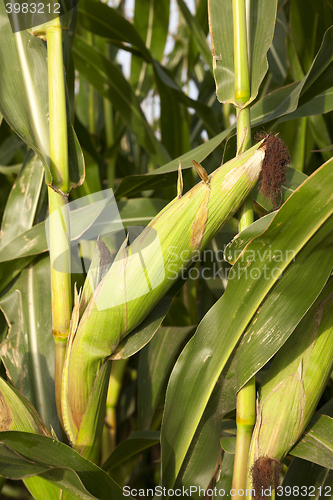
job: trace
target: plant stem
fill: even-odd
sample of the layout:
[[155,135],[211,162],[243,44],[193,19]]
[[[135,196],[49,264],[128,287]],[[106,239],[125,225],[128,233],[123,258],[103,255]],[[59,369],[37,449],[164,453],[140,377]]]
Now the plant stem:
[[53,179],[53,185],[59,190],[55,190],[51,187],[48,188],[49,202],[51,278],[52,314],[52,328],[55,341],[55,379],[57,408],[60,421],[62,422],[60,400],[61,376],[71,315],[71,303],[70,245],[68,214],[66,208],[67,198],[61,191],[65,193],[69,190],[67,126],[62,47],[62,32],[59,17],[48,27],[46,32],[48,55],[49,107],[50,153],[50,166]]
[[[107,149],[110,149],[114,143],[114,131],[113,112],[113,108],[112,104],[108,99],[104,98],[103,101],[104,112],[105,130],[106,145]],[[114,185],[115,171],[115,161],[113,157],[107,158],[107,173],[108,187],[113,189]],[[106,57],[110,57],[109,44],[105,42],[105,46],[104,50]]]
[[[247,149],[251,147],[251,135],[250,112],[249,108],[237,109],[237,154],[241,154],[243,152]],[[254,221],[253,212],[253,208],[252,193],[245,201],[243,205],[239,208],[239,232],[240,232],[250,225]]]
[[250,89],[249,66],[248,62],[247,39],[246,17],[245,0],[233,0],[233,17],[234,39],[234,57],[235,79],[235,100],[238,107],[243,107],[250,98]]
[[[95,134],[96,131],[95,126],[95,101],[94,88],[90,83],[89,86],[89,130],[90,134]],[[87,35],[87,39],[89,44],[93,46],[94,44],[94,37],[92,33],[88,31]]]
[[308,121],[307,116],[299,119],[296,123],[296,135],[294,144],[293,157],[293,168],[302,172],[304,169],[305,157],[306,145],[307,123]]
[[235,498],[240,499],[246,496],[237,494],[241,490],[246,491],[248,460],[250,446],[252,435],[253,427],[255,423],[255,377],[252,377],[241,389],[237,395],[236,414],[237,435],[232,486],[236,491]]
[[47,30],[48,64],[49,98],[49,119],[50,141],[50,151],[51,171],[53,178],[53,184],[66,194],[69,188],[68,159],[67,134],[66,101],[65,96],[62,43],[62,31],[59,18],[53,21],[54,23]]
[[[248,107],[244,107],[250,98],[250,82],[248,56],[246,18],[245,0],[233,0],[234,53],[235,83],[235,101],[237,105],[237,155],[251,147],[251,131],[250,110]],[[246,492],[247,470],[248,458],[253,427],[255,423],[255,379],[254,377],[237,393],[236,412],[236,416],[237,432],[232,487],[237,492],[233,500],[239,500],[245,496],[238,493],[241,491]],[[243,230],[254,221],[252,196],[249,196],[239,211],[239,232]]]
[[112,452],[116,445],[116,407],[118,402],[123,379],[128,360],[129,359],[113,360],[109,382],[106,406],[106,411],[105,424],[103,434],[104,439],[103,439],[102,462],[104,462]]
[[223,104],[223,120],[225,129],[227,129],[230,125],[230,118],[231,104],[228,102]]

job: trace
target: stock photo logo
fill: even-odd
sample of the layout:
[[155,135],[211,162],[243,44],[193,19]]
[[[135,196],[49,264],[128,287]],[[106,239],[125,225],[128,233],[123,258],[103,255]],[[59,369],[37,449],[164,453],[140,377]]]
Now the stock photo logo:
[[[95,302],[98,310],[105,310],[144,296],[159,286],[165,279],[164,259],[157,231],[152,228],[139,226],[127,227],[127,235],[111,188],[73,201],[55,211],[47,218],[45,227],[48,246],[50,252],[51,264],[57,272],[66,272],[66,263],[71,256],[74,264],[72,268],[73,273],[87,273],[91,288],[95,290],[96,280],[96,275],[105,276],[106,284],[111,283],[109,294],[100,294],[101,285],[97,287],[94,294]],[[113,260],[108,259],[102,263],[82,256],[81,245],[89,241],[95,246],[97,238],[102,236],[114,248],[117,243],[122,242],[119,249],[115,251]],[[56,244],[51,247],[50,242],[50,223],[63,227],[67,234],[70,249],[66,253]]]
[[71,16],[71,11],[77,4],[79,0],[9,0],[3,0],[13,33],[16,33],[25,30],[31,31],[39,37],[38,28],[41,26],[54,20],[55,19],[59,18],[64,29],[65,28],[69,27]]

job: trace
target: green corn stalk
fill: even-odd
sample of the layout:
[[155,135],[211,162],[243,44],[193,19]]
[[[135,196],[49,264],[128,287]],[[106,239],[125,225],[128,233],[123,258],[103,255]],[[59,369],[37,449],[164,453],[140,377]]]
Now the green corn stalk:
[[63,372],[61,401],[64,426],[70,441],[81,454],[91,460],[97,460],[98,449],[105,409],[105,402],[109,373],[108,359],[122,339],[143,320],[168,290],[183,268],[189,266],[192,260],[209,242],[227,219],[236,211],[256,185],[260,175],[265,154],[265,144],[258,144],[219,168],[210,176],[198,165],[198,172],[203,180],[182,197],[180,190],[177,198],[161,211],[129,247],[127,240],[122,245],[109,270],[94,291],[85,285],[83,308],[78,295],[72,318]]
[[[65,89],[63,65],[62,40],[62,28],[68,27],[71,15],[67,14],[39,26],[34,27],[29,30],[32,34],[47,41],[48,57],[49,116],[50,150],[50,168],[52,175],[52,186],[48,186],[49,210],[50,216],[50,228],[51,286],[52,308],[52,328],[55,344],[55,387],[57,410],[60,421],[62,424],[60,395],[62,371],[70,322],[72,301],[71,286],[71,274],[69,223],[68,214],[64,208],[67,203],[67,193],[69,189],[68,149]],[[61,260],[61,269],[67,272],[61,272],[54,268],[53,264],[56,258]]]
[[105,421],[103,433],[103,452],[104,458],[103,462],[107,459],[116,446],[116,431],[117,427],[116,410],[120,394],[123,379],[128,361],[128,357],[127,359],[113,360],[112,364],[107,396]]
[[[270,368],[265,381],[260,390],[257,419],[251,443],[250,454],[250,463],[248,473],[248,492],[253,488],[257,493],[262,489],[273,488],[278,485],[281,462],[295,443],[301,436],[313,414],[333,368],[333,280],[330,280],[316,301],[302,320],[294,332],[277,354]],[[263,470],[269,470],[270,479],[260,482]]]
[[[250,81],[250,74],[248,58],[248,53],[245,0],[233,0],[234,61],[235,75],[235,101],[237,105],[237,149],[239,154],[251,146],[251,131],[250,108],[246,105],[251,96]],[[244,491],[246,483],[246,473],[249,449],[250,445],[252,432],[255,421],[255,377],[249,380],[245,386],[241,388],[237,395],[236,410],[236,418],[237,430],[236,445],[232,486],[236,493],[234,500],[238,500],[244,496],[238,493]],[[239,213],[239,233],[254,222],[252,193],[248,197],[240,208]]]

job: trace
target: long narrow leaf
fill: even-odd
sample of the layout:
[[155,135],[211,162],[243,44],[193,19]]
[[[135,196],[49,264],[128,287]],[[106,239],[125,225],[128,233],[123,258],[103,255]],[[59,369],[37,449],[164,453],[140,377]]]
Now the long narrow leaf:
[[4,247],[13,239],[20,234],[31,228],[33,224],[42,184],[44,172],[42,163],[36,154],[29,154],[23,167],[13,186],[10,196],[8,199],[3,217],[0,236],[0,249]]
[[[232,102],[236,105],[234,83],[235,79],[234,68],[233,25],[232,4],[232,0],[228,0],[221,2],[218,0],[209,0],[210,33],[212,42],[213,62],[214,74],[216,83],[218,99],[222,102]],[[247,13],[249,27],[248,32],[249,56],[251,97],[248,103],[253,101],[257,95],[259,87],[268,69],[267,57],[266,55],[272,41],[274,32],[277,1],[266,2],[265,0],[260,0],[254,4],[252,2]]]
[[130,129],[134,132],[142,145],[153,157],[157,164],[161,165],[170,159],[156,138],[141,109],[138,101],[133,89],[117,66],[110,61],[100,52],[94,47],[90,45],[82,38],[77,35],[74,42],[73,51],[76,67],[80,74],[86,78],[102,96],[108,98],[119,112],[122,118]]
[[0,300],[0,306],[6,317],[9,327],[8,335],[1,345],[0,350],[0,356],[12,380],[23,395],[34,405],[44,422],[48,426],[52,425],[56,432],[60,432],[56,411],[54,388],[54,344],[52,335],[50,281],[49,257],[46,256],[23,271],[14,285]]
[[[279,251],[283,259],[279,262],[263,257],[262,262],[252,261],[245,254],[244,258],[246,263],[238,261],[233,268],[238,279],[230,280],[225,293],[209,312],[199,326],[197,331],[180,356],[169,383],[162,429],[162,451],[163,483],[167,488],[173,485],[202,415],[219,376],[238,340],[262,301],[295,256],[333,212],[333,201],[327,202],[333,181],[332,161],[325,164],[310,177],[281,208],[262,238],[255,239],[246,251],[263,252],[266,246],[271,245],[272,253]],[[196,374],[190,373],[187,368],[192,365],[196,366]],[[263,278],[264,265],[268,273],[268,279]],[[328,198],[322,196],[326,187]],[[195,405],[196,409],[195,417],[191,410]],[[177,414],[171,409],[177,407]],[[306,224],[301,223],[306,219]]]
[[[220,376],[207,405],[188,452],[178,479],[186,488],[192,484],[203,487],[207,487],[215,467],[219,452],[219,442],[221,431],[220,424],[224,415],[236,408],[236,395],[240,388],[266,364],[284,343],[292,333],[324,286],[332,270],[331,252],[326,251],[329,245],[333,248],[333,218],[331,217],[297,255],[294,262],[287,269],[266,297],[250,325],[242,337],[237,347],[233,352]],[[266,219],[271,220],[273,213],[263,219],[259,219],[253,226],[257,226]],[[195,373],[196,366],[188,368],[190,372]],[[273,316],[272,310],[276,311]]]
[[[86,500],[98,499],[103,500],[124,500],[123,491],[107,474],[94,464],[82,457],[68,446],[49,437],[14,431],[0,433],[0,468],[3,476],[13,479],[20,479],[39,474],[41,478],[52,483],[69,493]],[[127,497],[132,500],[132,496]]]

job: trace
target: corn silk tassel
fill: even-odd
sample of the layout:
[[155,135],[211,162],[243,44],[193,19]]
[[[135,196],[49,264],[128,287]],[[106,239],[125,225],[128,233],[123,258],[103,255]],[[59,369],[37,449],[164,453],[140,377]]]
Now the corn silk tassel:
[[252,438],[250,452],[250,462],[247,491],[249,496],[258,500],[265,500],[274,496],[274,490],[280,485],[281,462],[286,455],[301,436],[313,414],[333,368],[333,280],[330,280],[316,301],[275,357],[260,391],[258,404],[257,419]]
[[[61,401],[64,426],[70,441],[80,453],[92,460],[96,460],[98,454],[100,430],[104,418],[106,393],[110,367],[108,360],[117,347],[120,341],[142,322],[171,286],[184,268],[189,266],[194,258],[209,242],[224,224],[242,204],[261,177],[264,185],[270,184],[274,198],[279,191],[286,165],[290,159],[285,147],[277,136],[267,136],[255,146],[220,167],[209,176],[200,164],[193,162],[202,180],[183,196],[181,176],[178,182],[178,196],[163,209],[131,244],[126,239],[114,259],[108,271],[98,284],[95,275],[95,290],[86,284],[81,298],[76,294],[63,371]],[[280,184],[276,185],[274,178],[275,171]],[[100,241],[100,249],[105,245]]]

